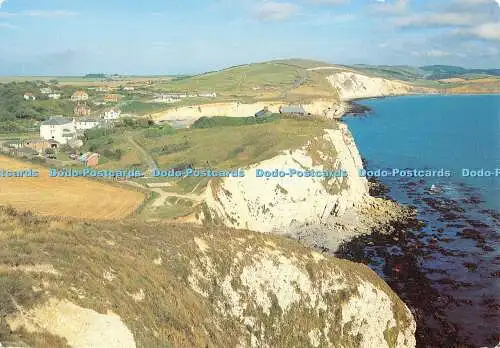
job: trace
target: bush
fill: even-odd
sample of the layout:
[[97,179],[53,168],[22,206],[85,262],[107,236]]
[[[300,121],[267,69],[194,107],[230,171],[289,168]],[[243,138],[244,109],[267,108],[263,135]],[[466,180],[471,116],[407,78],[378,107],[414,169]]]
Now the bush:
[[192,128],[196,128],[200,129],[207,128],[223,127],[230,126],[235,126],[250,125],[268,123],[277,121],[280,119],[280,115],[276,114],[271,115],[266,117],[259,118],[253,117],[228,117],[224,116],[218,117],[202,117],[193,123]]

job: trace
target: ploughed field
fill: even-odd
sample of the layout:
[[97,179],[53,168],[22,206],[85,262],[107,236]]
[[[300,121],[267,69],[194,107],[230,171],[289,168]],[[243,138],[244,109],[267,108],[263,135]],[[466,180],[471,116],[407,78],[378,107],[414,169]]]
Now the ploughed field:
[[0,205],[6,206],[10,205],[16,209],[25,211],[29,210],[38,215],[93,219],[97,220],[120,219],[132,214],[141,204],[145,198],[144,193],[125,189],[120,187],[82,178],[49,178],[47,169],[30,163],[26,163],[5,157],[0,156],[0,169],[7,170],[23,170],[32,169],[41,172],[39,177],[12,178],[0,177]]

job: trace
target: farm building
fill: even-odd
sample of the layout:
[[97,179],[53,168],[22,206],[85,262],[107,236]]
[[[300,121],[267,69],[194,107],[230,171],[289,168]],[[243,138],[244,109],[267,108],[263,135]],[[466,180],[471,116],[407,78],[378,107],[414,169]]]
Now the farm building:
[[109,94],[104,96],[104,101],[109,102],[118,102],[120,100],[120,96],[116,94]]
[[122,89],[125,91],[134,91],[135,89],[135,88],[131,86],[127,86]]
[[75,125],[73,121],[63,117],[57,116],[50,119],[41,123],[40,130],[40,137],[47,140],[54,140],[61,144],[67,144],[71,139],[76,138],[77,135]]
[[89,99],[89,95],[86,92],[82,91],[77,91],[71,96],[71,100],[74,101],[86,101]]
[[45,88],[40,88],[40,93],[43,94],[47,95],[52,93],[52,89],[48,87],[43,87]]
[[79,160],[84,163],[88,167],[93,167],[98,165],[100,155],[98,153],[94,153],[88,152],[79,157]]
[[50,93],[49,95],[48,93],[48,98],[50,99],[57,100],[61,98],[61,94],[59,93]]
[[23,96],[25,100],[36,100],[36,98],[34,94],[29,92],[24,93],[24,96]]
[[254,115],[256,118],[260,118],[265,117],[272,115],[273,114],[269,111],[268,107],[263,107],[265,108],[259,111]]
[[299,116],[303,116],[307,114],[304,108],[301,106],[289,105],[291,106],[284,106],[280,107],[279,112],[282,114],[286,114]]

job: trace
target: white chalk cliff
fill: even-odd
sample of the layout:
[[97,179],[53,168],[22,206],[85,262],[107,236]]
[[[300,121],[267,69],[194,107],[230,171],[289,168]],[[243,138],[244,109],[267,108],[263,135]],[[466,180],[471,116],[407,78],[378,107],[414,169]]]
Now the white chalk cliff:
[[[205,194],[205,203],[211,219],[218,220],[227,226],[263,232],[269,232],[286,229],[293,223],[320,223],[327,220],[331,215],[340,216],[348,210],[364,204],[369,197],[367,179],[359,176],[359,171],[362,167],[362,162],[350,132],[344,124],[338,122],[338,129],[326,129],[323,137],[312,139],[301,148],[285,152],[275,157],[247,168],[247,175],[242,178],[228,178],[224,180],[213,182],[209,185]],[[316,177],[292,177],[264,178],[256,176],[256,169],[260,169],[273,171],[277,169],[288,171],[289,167],[297,170],[332,171],[345,171],[347,176],[330,178]]]
[[332,86],[336,89],[341,100],[349,100],[361,98],[367,98],[384,96],[405,95],[409,93],[413,90],[413,87],[401,81],[384,79],[377,77],[371,77],[357,73],[344,71],[333,74],[327,77]]

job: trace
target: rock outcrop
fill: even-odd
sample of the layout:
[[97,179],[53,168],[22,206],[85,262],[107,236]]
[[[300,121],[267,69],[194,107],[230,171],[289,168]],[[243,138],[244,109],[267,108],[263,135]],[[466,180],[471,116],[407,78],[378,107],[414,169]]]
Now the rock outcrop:
[[33,333],[40,332],[47,332],[54,335],[65,338],[69,345],[73,347],[97,347],[120,348],[135,348],[136,346],[133,335],[118,316],[111,312],[107,314],[101,314],[89,309],[83,308],[66,300],[62,301],[55,299],[51,299],[50,301],[25,313],[20,312],[8,318],[7,321],[12,330],[17,330],[23,328]]
[[349,100],[363,98],[379,97],[384,96],[404,95],[408,94],[414,89],[410,84],[395,80],[390,80],[377,77],[371,77],[357,73],[344,71],[333,74],[327,77],[328,80],[336,90],[341,100]]

